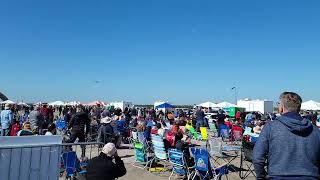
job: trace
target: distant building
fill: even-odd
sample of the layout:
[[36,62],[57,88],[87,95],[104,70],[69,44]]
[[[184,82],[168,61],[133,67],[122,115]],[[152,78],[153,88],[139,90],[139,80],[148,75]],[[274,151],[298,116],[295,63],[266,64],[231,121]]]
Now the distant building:
[[265,100],[252,100],[246,99],[244,100],[240,100],[237,102],[237,106],[240,107],[245,108],[245,111],[257,111],[263,113],[263,114],[268,113],[272,113],[274,108],[274,103],[273,101]]
[[123,112],[125,108],[131,108],[133,107],[133,103],[132,102],[122,101],[120,102],[112,102],[107,105],[112,106],[114,106],[115,110],[116,108],[120,108]]

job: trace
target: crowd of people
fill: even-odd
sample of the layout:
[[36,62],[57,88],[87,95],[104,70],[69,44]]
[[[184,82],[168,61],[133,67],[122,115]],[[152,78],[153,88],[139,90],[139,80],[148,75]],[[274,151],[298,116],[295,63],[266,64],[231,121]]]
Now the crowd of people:
[[[125,108],[125,109],[96,106],[80,106],[52,107],[45,104],[31,107],[19,107],[6,104],[0,114],[1,126],[1,136],[53,135],[58,134],[55,122],[60,119],[67,123],[68,136],[64,141],[68,143],[78,142],[95,141],[105,144],[102,154],[92,160],[88,168],[88,179],[101,179],[108,172],[114,175],[114,179],[127,173],[123,164],[116,152],[116,148],[127,142],[133,132],[142,133],[146,141],[150,143],[152,134],[162,137],[165,143],[166,149],[173,148],[180,150],[184,153],[188,163],[191,167],[194,162],[189,151],[191,137],[184,127],[192,127],[199,132],[201,127],[208,127],[213,123],[217,130],[226,129],[230,131],[239,130],[243,133],[245,128],[250,128],[251,133],[259,136],[254,152],[254,164],[258,179],[265,179],[267,174],[264,170],[265,160],[268,159],[268,174],[270,178],[286,177],[285,179],[300,177],[304,179],[312,179],[319,176],[320,160],[319,162],[320,144],[319,131],[316,126],[317,114],[308,112],[301,113],[300,109],[302,100],[296,93],[285,93],[280,96],[279,114],[263,114],[256,112],[237,112],[234,118],[229,117],[223,110],[219,110],[217,114],[210,117],[205,116],[211,109],[199,107],[187,110],[168,110],[164,111],[152,108]],[[304,163],[308,164],[307,168],[300,166]],[[294,168],[288,170],[289,165]],[[86,154],[83,149],[82,155]],[[115,158],[115,163],[111,161]]]

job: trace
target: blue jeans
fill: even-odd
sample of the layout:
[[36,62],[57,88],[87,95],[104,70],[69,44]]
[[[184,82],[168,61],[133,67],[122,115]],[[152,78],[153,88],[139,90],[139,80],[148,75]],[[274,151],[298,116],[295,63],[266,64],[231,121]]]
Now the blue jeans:
[[1,136],[9,136],[9,129],[1,129]]
[[200,127],[206,127],[207,125],[206,120],[204,119],[198,119],[196,122],[196,130],[199,131],[200,131]]

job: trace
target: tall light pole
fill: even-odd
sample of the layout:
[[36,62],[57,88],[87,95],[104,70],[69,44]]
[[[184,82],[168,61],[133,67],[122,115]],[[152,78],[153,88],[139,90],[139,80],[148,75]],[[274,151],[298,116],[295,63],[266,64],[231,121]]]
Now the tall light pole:
[[237,87],[232,87],[231,91],[232,90],[234,90],[235,96],[235,105],[237,105]]

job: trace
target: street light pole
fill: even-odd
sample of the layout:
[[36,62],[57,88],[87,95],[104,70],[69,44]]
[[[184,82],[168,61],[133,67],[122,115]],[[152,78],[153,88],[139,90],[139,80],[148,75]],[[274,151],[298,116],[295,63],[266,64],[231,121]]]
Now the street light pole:
[[233,87],[232,90],[234,90],[235,94],[235,105],[237,105],[237,87]]

